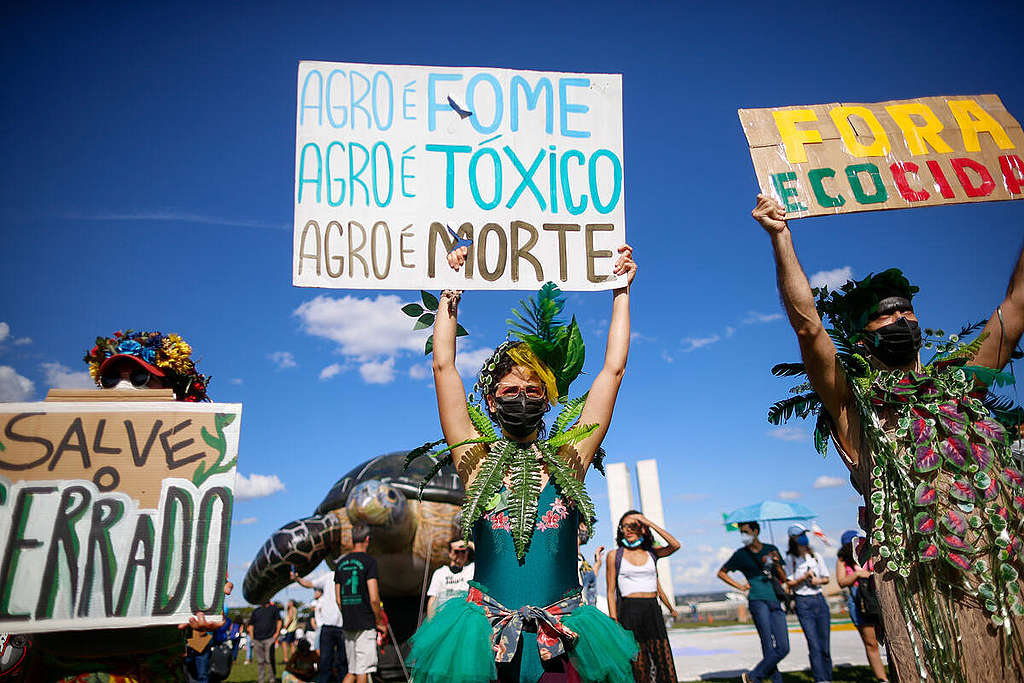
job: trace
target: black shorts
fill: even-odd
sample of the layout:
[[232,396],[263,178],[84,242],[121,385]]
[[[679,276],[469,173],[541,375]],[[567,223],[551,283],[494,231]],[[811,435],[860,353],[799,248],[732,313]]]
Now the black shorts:
[[654,640],[667,639],[667,633],[662,613],[657,598],[633,598],[625,597],[621,599],[618,618],[620,625],[627,630],[631,631],[638,642]]
[[288,631],[282,636],[281,641],[283,643],[292,643],[296,641],[296,631]]

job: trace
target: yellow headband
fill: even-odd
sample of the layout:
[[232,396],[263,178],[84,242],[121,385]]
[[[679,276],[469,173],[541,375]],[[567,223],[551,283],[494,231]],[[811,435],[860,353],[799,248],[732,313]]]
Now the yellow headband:
[[515,363],[529,368],[535,372],[545,387],[548,400],[552,406],[557,402],[558,394],[556,379],[553,371],[537,357],[526,343],[521,343],[509,349],[508,355]]

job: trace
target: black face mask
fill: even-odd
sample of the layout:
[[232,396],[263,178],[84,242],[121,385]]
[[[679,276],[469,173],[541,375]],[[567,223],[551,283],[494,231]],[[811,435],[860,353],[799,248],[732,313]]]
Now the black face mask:
[[517,396],[510,398],[494,397],[495,407],[495,414],[500,425],[509,435],[519,438],[524,438],[538,430],[542,423],[543,417],[547,410],[547,402],[546,398],[528,399],[523,392]]
[[918,323],[905,318],[901,318],[896,321],[874,331],[874,342],[869,345],[872,354],[888,366],[893,367],[903,366],[912,363],[915,359],[922,345],[922,337]]

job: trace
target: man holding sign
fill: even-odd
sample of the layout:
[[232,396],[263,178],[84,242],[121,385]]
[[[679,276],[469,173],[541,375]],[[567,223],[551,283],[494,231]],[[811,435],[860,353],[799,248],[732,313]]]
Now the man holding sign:
[[988,385],[1008,379],[1000,374],[1024,332],[1024,252],[1015,267],[1005,297],[973,344],[960,344],[957,335],[939,343],[939,356],[923,366],[919,354],[923,338],[911,301],[917,291],[896,268],[845,285],[841,291],[812,290],[796,256],[785,209],[775,200],[759,194],[752,214],[770,237],[775,257],[779,290],[788,318],[798,338],[803,364],[776,365],[775,374],[806,374],[815,392],[777,403],[768,416],[817,413],[816,441],[823,450],[830,436],[852,474],[851,479],[868,504],[864,528],[868,530],[891,665],[901,681],[1020,681],[1024,675],[1024,657],[1020,637],[1022,626],[1020,536],[1023,530],[1024,479],[1008,450],[1012,435],[982,401]]

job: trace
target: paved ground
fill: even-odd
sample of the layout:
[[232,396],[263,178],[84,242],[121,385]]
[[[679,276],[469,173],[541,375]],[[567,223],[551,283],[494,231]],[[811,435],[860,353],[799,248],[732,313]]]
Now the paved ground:
[[[683,680],[710,679],[736,677],[756,664],[761,658],[760,642],[755,629],[751,626],[708,628],[685,630],[680,629],[669,631],[678,679]],[[867,659],[858,633],[850,622],[839,622],[832,625],[830,649],[834,667],[845,665],[867,665]],[[779,665],[780,671],[799,671],[809,668],[808,651],[805,638],[797,622],[790,622],[790,653]]]

